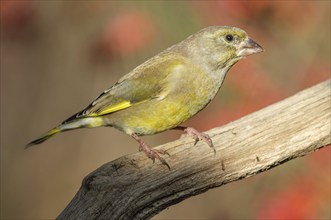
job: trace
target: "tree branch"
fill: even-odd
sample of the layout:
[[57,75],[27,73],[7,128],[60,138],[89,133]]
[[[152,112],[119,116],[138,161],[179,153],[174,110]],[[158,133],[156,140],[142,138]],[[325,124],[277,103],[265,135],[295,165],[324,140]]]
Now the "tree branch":
[[141,152],[121,157],[102,166],[85,177],[81,187],[73,199],[58,217],[58,219],[143,219],[150,218],[164,209],[185,199],[230,182],[249,177],[270,169],[292,159],[305,155],[331,143],[331,101],[330,80],[322,83],[298,93],[293,96],[226,125],[207,132],[212,139],[217,151],[216,155],[205,143],[200,141],[197,145],[193,147],[193,139],[185,138],[157,147],[167,151],[171,156],[164,156],[171,167],[170,171],[158,161],[154,164]]

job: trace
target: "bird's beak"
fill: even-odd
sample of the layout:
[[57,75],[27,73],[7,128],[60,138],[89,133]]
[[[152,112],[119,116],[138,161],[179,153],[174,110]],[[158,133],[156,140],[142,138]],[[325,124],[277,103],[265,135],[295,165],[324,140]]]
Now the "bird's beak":
[[240,44],[238,51],[238,56],[241,57],[253,54],[262,52],[264,51],[262,47],[254,41],[252,39],[248,38],[248,39]]

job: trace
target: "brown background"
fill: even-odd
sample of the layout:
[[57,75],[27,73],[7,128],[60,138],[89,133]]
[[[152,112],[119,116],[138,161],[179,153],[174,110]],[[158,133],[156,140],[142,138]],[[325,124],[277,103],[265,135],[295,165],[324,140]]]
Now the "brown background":
[[[228,25],[242,27],[254,39],[266,49],[265,53],[252,56],[238,63],[231,70],[220,93],[208,108],[186,123],[200,130],[206,130],[233,120],[284,98],[330,77],[330,1],[263,1],[249,2],[233,1],[137,2],[77,1],[73,2],[55,1],[1,1],[1,215],[2,219],[51,219],[56,217],[77,191],[84,176],[104,163],[124,155],[137,152],[137,143],[130,137],[112,128],[82,129],[58,135],[41,145],[24,151],[24,145],[43,132],[51,128],[84,107],[104,90],[117,81],[120,77],[151,56],[204,27],[211,25]],[[187,200],[159,214],[155,219],[196,219],[281,218],[285,219],[320,218],[330,219],[330,147],[309,156],[292,161],[266,173],[219,188]],[[153,146],[178,138],[181,132],[170,132],[143,138]]]

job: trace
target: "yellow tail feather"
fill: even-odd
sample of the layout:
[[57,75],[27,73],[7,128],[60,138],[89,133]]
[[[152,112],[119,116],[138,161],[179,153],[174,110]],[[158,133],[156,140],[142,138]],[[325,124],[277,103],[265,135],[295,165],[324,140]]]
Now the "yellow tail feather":
[[54,128],[42,135],[28,144],[27,144],[25,148],[31,147],[31,146],[39,144],[45,141],[54,135],[62,131],[62,130],[57,127],[55,128]]
[[90,128],[103,126],[103,119],[99,117],[86,117],[88,118],[83,118],[70,121],[66,121],[60,125],[52,129],[26,145],[26,148],[39,144],[47,140],[54,135],[58,133],[75,129],[82,128]]

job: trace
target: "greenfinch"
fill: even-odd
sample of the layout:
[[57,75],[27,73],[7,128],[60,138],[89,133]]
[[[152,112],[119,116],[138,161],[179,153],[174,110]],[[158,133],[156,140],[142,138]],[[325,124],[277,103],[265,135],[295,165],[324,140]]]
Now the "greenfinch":
[[83,110],[72,116],[38,138],[29,143],[27,147],[44,142],[52,136],[58,133],[79,128],[91,128],[103,126],[113,127],[133,137],[139,144],[139,148],[154,162],[156,158],[169,168],[168,164],[159,154],[166,153],[152,148],[143,141],[140,136],[159,133],[171,129],[177,129],[182,130],[194,139],[195,143],[200,140],[205,142],[216,151],[209,136],[190,127],[179,126],[180,124],[193,116],[206,107],[210,101],[214,98],[221,86],[229,69],[237,62],[246,56],[263,51],[262,47],[250,38],[244,30],[235,27],[223,26],[214,26],[205,28],[163,51],[140,65],[125,75],[116,83],[101,94]]

